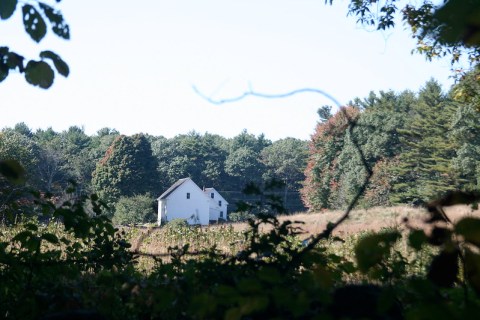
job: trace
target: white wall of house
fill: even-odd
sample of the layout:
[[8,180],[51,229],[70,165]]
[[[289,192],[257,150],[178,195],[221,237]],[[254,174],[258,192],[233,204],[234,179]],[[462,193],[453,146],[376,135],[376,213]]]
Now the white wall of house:
[[228,202],[213,188],[208,188],[204,190],[204,191],[209,200],[209,219],[219,221],[217,220],[221,219],[227,220],[227,210]]
[[159,225],[163,221],[170,221],[174,219],[185,219],[190,224],[194,224],[209,225],[209,200],[198,186],[191,180],[187,180],[166,197],[166,198],[159,201]]

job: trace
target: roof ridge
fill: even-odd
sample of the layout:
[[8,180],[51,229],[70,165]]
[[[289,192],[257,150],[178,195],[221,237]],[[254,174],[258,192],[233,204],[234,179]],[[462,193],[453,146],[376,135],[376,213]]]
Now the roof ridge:
[[191,180],[191,178],[187,177],[188,178],[183,178],[178,180],[162,194],[157,199],[157,200],[161,200],[165,198],[169,195],[186,181]]

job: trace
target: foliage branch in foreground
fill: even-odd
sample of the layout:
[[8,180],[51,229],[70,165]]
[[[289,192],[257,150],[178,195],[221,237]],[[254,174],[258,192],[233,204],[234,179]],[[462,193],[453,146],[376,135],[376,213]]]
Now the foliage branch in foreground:
[[[26,32],[32,40],[38,43],[42,41],[47,33],[47,28],[50,27],[53,33],[57,36],[66,40],[70,39],[70,31],[69,26],[64,19],[62,13],[55,8],[55,4],[51,4],[36,0],[24,1],[20,2],[17,0],[2,0],[0,3],[0,19],[5,20],[10,19],[14,14],[17,8],[21,7],[23,24]],[[54,52],[49,50],[41,51],[39,55],[40,60],[28,60],[22,55],[5,46],[0,46],[0,83],[4,80],[13,72],[23,73],[27,82],[32,85],[47,89],[53,84],[55,75],[52,64],[58,73],[65,77],[69,76],[69,68],[59,55]]]
[[[446,0],[438,6],[429,0],[416,1],[384,0],[350,0],[348,14],[356,17],[358,23],[368,27],[372,27],[378,30],[384,30],[395,27],[399,19],[409,26],[412,36],[418,42],[415,51],[426,56],[428,60],[441,57],[449,57],[453,65],[460,61],[461,56],[465,55],[470,63],[474,65],[480,61],[480,2],[473,0]],[[332,4],[335,0],[325,0],[326,3]]]

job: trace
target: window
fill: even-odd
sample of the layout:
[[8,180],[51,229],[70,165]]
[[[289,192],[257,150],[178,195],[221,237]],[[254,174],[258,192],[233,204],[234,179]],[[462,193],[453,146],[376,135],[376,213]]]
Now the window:
[[210,195],[213,200],[214,197],[214,193],[211,193]]
[[223,211],[221,211],[220,214],[220,218],[223,218]]
[[218,201],[218,205],[221,206],[222,206],[222,201]]
[[186,198],[189,199],[190,199],[190,193],[186,193]]

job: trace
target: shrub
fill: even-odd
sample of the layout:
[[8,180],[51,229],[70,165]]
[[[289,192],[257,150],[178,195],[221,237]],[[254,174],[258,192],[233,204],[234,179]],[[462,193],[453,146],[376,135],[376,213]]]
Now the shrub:
[[167,228],[173,229],[188,228],[189,226],[188,222],[184,219],[179,218],[169,221],[166,225]]
[[153,222],[156,218],[154,208],[154,203],[149,193],[144,195],[138,195],[131,197],[121,197],[115,206],[115,212],[112,220],[114,224],[119,224],[123,225],[140,223]]
[[245,221],[249,219],[254,219],[256,218],[254,214],[240,211],[241,212],[235,212],[231,213],[228,215],[229,221],[236,222],[240,222]]

